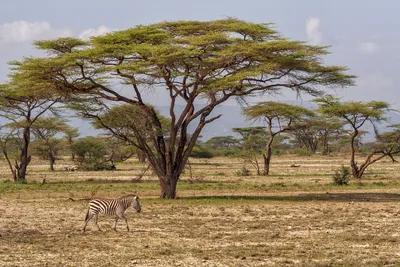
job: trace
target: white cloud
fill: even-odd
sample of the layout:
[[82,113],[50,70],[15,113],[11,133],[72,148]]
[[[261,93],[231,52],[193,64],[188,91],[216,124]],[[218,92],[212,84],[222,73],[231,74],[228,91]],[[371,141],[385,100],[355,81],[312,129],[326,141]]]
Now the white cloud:
[[99,35],[103,35],[113,30],[111,29],[106,26],[102,25],[95,29],[88,29],[84,31],[79,34],[79,38],[85,39],[89,39],[90,37]]
[[321,44],[322,40],[322,34],[319,28],[320,24],[320,19],[315,17],[312,17],[308,19],[306,23],[306,29],[307,37],[309,42],[314,45],[318,45]]
[[371,54],[377,52],[379,50],[379,46],[375,43],[371,42],[364,42],[359,44],[359,50],[364,53]]
[[40,22],[14,21],[15,22],[0,24],[0,43],[23,43],[45,38],[51,38],[55,37],[68,36],[72,35],[71,31],[67,29],[53,29],[49,23],[44,21]]

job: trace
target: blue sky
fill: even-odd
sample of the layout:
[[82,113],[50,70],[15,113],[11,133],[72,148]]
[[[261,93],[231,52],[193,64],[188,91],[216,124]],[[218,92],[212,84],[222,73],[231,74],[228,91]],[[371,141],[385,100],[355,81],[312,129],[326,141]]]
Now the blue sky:
[[[261,23],[274,22],[276,29],[288,38],[306,41],[320,45],[331,45],[331,54],[324,59],[327,64],[344,65],[350,67],[350,73],[358,76],[357,82],[358,86],[332,92],[345,100],[385,100],[400,110],[400,95],[396,83],[400,62],[400,19],[398,13],[400,9],[400,1],[395,0],[377,1],[357,1],[289,0],[283,1],[253,0],[241,1],[213,0],[192,1],[176,0],[163,1],[107,0],[71,0],[67,1],[55,0],[14,0],[12,1],[1,1],[0,8],[0,82],[5,80],[8,71],[7,62],[11,60],[20,59],[24,56],[38,55],[31,45],[33,40],[54,38],[60,36],[76,36],[86,38],[91,35],[104,33],[111,30],[123,29],[140,24],[146,24],[169,20],[209,20],[233,17],[249,21]],[[296,95],[286,92],[278,99],[285,100],[293,100]],[[162,96],[154,97],[154,104],[162,103]]]

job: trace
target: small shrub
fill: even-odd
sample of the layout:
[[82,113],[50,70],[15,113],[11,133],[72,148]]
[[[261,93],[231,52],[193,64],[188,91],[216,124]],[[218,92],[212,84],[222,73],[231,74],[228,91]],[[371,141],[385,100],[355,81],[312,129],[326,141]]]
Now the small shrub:
[[350,173],[350,168],[342,165],[340,169],[336,170],[334,175],[333,176],[333,180],[336,185],[346,185],[349,183]]
[[278,182],[274,183],[271,183],[270,186],[272,188],[281,188],[286,187],[286,184],[282,182]]
[[249,176],[251,172],[249,171],[251,170],[247,169],[244,165],[242,168],[242,169],[237,171],[236,174],[238,176]]
[[378,186],[386,186],[387,184],[383,182],[374,182],[371,184]]
[[195,146],[192,151],[190,156],[194,158],[213,158],[214,156],[212,152],[207,148],[200,146]]
[[93,163],[84,163],[78,167],[79,170],[84,171],[97,171],[110,170],[114,170],[113,165],[110,164],[106,162],[95,162]]

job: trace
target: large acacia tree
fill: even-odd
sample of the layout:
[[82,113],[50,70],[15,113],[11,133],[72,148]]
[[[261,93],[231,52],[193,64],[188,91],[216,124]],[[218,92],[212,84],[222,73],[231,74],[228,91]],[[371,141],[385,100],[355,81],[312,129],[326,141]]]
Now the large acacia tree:
[[265,147],[265,153],[263,153],[264,163],[264,175],[269,175],[270,165],[271,160],[272,156],[272,144],[276,136],[282,133],[291,129],[291,125],[297,121],[299,121],[313,115],[313,112],[307,109],[302,107],[279,102],[269,101],[264,102],[260,102],[254,105],[247,107],[243,111],[247,118],[254,120],[258,120],[266,123],[269,137]]
[[[90,113],[97,116],[113,102],[126,103],[138,107],[142,112],[141,120],[154,129],[154,136],[142,136],[138,128],[133,130],[138,148],[143,151],[160,181],[162,198],[176,198],[176,185],[199,135],[206,125],[218,119],[222,115],[213,115],[214,108],[232,98],[271,92],[285,88],[316,95],[321,93],[321,86],[334,87],[343,87],[353,84],[353,76],[345,74],[347,68],[342,66],[327,66],[323,64],[323,57],[328,53],[326,47],[308,45],[303,42],[285,39],[268,24],[256,24],[230,18],[208,22],[190,21],[165,22],[113,32],[103,36],[94,37],[88,41],[70,38],[36,42],[36,46],[48,53],[47,57],[26,59],[25,66],[35,66],[35,78],[53,82],[62,91],[78,96],[85,96]],[[164,136],[161,122],[153,107],[148,104],[151,99],[151,93],[167,93],[165,104],[169,106],[170,123],[167,130],[168,140]],[[188,125],[193,125],[193,133],[188,133]],[[176,108],[178,104],[183,105],[183,109]]]

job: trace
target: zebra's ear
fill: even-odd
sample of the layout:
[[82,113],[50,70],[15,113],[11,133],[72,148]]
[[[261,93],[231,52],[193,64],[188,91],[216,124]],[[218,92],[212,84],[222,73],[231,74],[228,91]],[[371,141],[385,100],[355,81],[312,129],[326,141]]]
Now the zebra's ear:
[[137,196],[135,196],[134,199],[139,199],[139,197]]

